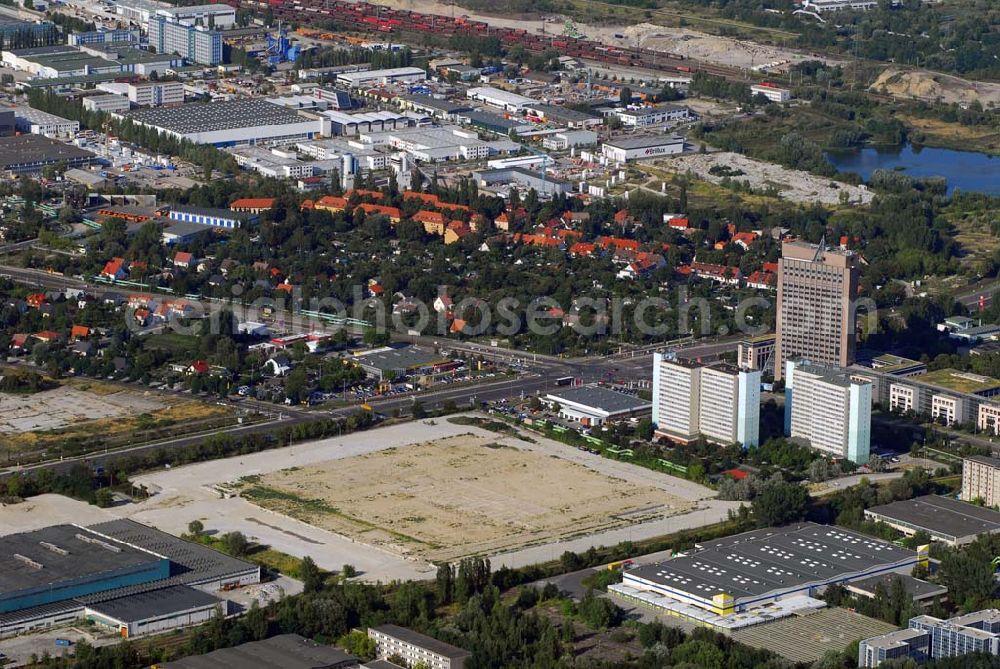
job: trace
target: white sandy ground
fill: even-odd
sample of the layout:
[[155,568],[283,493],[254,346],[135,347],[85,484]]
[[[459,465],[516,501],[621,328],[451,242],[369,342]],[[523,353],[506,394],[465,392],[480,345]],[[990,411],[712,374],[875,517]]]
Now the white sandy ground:
[[[345,564],[353,564],[367,580],[424,579],[433,576],[434,567],[426,562],[411,560],[260,508],[241,498],[222,499],[212,486],[253,474],[264,474],[295,466],[303,466],[466,433],[478,434],[498,441],[499,435],[470,426],[456,425],[441,419],[380,428],[339,438],[324,439],[287,448],[145,474],[135,479],[157,493],[145,502],[103,510],[56,495],[44,495],[0,509],[0,535],[63,522],[90,524],[117,517],[128,517],[176,535],[185,533],[189,522],[199,518],[208,530],[220,533],[239,530],[254,540],[296,557],[312,556],[320,567],[337,571]],[[557,456],[610,476],[657,488],[698,504],[696,511],[556,543],[534,546],[491,557],[493,565],[522,566],[558,557],[565,550],[581,551],[593,546],[647,538],[720,521],[740,504],[711,499],[715,492],[701,485],[626,463],[612,460],[533,435],[536,444],[516,441],[517,446]]]
[[775,164],[763,162],[733,152],[714,152],[705,154],[686,154],[657,162],[656,167],[663,167],[673,172],[684,174],[689,170],[698,177],[716,184],[722,182],[725,177],[712,175],[708,171],[714,166],[719,165],[741,170],[745,174],[731,177],[732,181],[749,182],[754,189],[763,189],[772,185],[778,188],[780,198],[799,203],[820,203],[828,205],[839,205],[841,192],[847,192],[850,204],[869,204],[875,195],[864,186],[854,186],[798,170],[791,170]]

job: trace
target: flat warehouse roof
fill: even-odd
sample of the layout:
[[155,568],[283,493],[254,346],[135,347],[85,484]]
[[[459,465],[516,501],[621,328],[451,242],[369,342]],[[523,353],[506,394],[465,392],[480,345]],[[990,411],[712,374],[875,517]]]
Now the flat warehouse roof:
[[101,533],[75,525],[56,525],[33,531],[3,536],[0,540],[0,597],[26,590],[46,586],[57,586],[61,583],[104,574],[112,575],[120,570],[159,563],[164,557],[156,554],[101,535]]
[[92,525],[91,529],[119,540],[138,545],[168,557],[172,563],[172,581],[185,584],[196,584],[260,568],[253,564],[221,553],[201,544],[187,541],[156,529],[128,519],[121,519]]
[[591,385],[584,385],[559,389],[549,393],[548,396],[562,402],[575,404],[595,408],[611,414],[638,410],[651,407],[651,403],[637,397],[599,386]]
[[389,371],[399,369],[407,369],[439,363],[448,362],[448,358],[436,353],[412,347],[407,346],[398,348],[381,349],[366,353],[360,353],[355,356],[358,362],[363,365],[367,365],[383,371]]
[[120,622],[136,622],[189,610],[218,605],[222,600],[199,590],[183,585],[176,585],[125,596],[88,605],[89,609]]
[[795,588],[883,568],[888,570],[898,564],[911,562],[917,558],[915,552],[841,528],[809,523],[781,528],[770,528],[753,531],[709,542],[686,554],[660,563],[641,566],[627,572],[628,576],[640,578],[655,585],[685,593],[701,599],[709,599],[724,592],[737,600]]
[[899,578],[908,594],[917,601],[932,597],[945,595],[949,590],[945,587],[919,579],[907,574],[891,573],[878,575],[853,582],[847,587],[870,596],[874,596],[877,586],[881,584],[888,593],[894,578]]
[[961,538],[1000,530],[1000,513],[989,509],[937,495],[930,495],[866,509],[866,514],[883,518],[891,522],[896,521],[913,526],[917,529],[924,529],[933,535]]
[[86,158],[96,158],[94,154],[81,148],[39,135],[27,134],[19,136],[0,137],[0,169],[6,169],[11,166],[49,162],[68,161]]
[[206,103],[191,103],[176,107],[143,109],[120,113],[122,117],[144,124],[154,126],[182,134],[217,131],[275,125],[288,125],[306,122],[310,120],[294,111],[261,99],[243,99]]
[[349,661],[357,662],[356,658],[335,647],[323,645],[295,634],[283,634],[263,640],[243,644],[235,647],[222,649],[203,655],[189,657],[159,665],[165,669],[218,669],[238,667],[240,669],[315,669],[319,667],[339,666]]
[[685,141],[683,137],[675,135],[651,135],[647,136],[625,137],[608,140],[604,143],[614,148],[625,149],[638,149],[659,146],[666,144],[673,144],[682,143]]

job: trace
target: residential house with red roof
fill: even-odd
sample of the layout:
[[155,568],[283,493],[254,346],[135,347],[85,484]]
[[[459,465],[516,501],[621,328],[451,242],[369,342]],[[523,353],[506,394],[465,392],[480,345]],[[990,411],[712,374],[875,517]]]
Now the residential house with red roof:
[[24,333],[17,333],[12,335],[9,346],[12,351],[22,351],[26,349],[29,338],[29,335]]
[[661,255],[652,253],[640,253],[636,259],[631,262],[618,272],[617,277],[621,279],[635,280],[648,274],[666,265],[664,258]]
[[446,227],[445,217],[441,212],[425,210],[418,210],[411,219],[422,224],[426,234],[443,235]]
[[771,290],[776,289],[777,279],[776,274],[769,272],[759,270],[753,272],[745,278],[747,287],[764,290]]
[[187,269],[191,267],[195,262],[195,259],[192,253],[188,252],[177,252],[174,256],[172,263],[175,267]]
[[365,203],[361,203],[354,209],[355,213],[360,210],[364,212],[366,216],[373,215],[381,215],[385,216],[393,223],[399,223],[402,218],[402,214],[399,208],[387,206]]
[[593,256],[596,250],[596,246],[594,243],[586,242],[576,242],[570,246],[569,251],[570,254],[577,257],[589,257]]
[[347,198],[329,195],[317,199],[312,205],[314,209],[327,211],[335,213],[345,211],[348,206]]
[[472,234],[472,230],[464,221],[454,220],[449,223],[444,235],[444,244],[450,245],[460,241]]
[[752,232],[737,232],[732,237],[732,241],[735,245],[740,246],[744,251],[749,250],[750,247],[758,238],[757,234]]
[[230,205],[230,210],[236,212],[259,214],[270,210],[274,207],[276,202],[275,198],[241,198],[233,201]]
[[107,262],[100,274],[101,277],[107,278],[113,280],[120,280],[125,278],[128,268],[128,262],[121,257],[116,257]]
[[738,267],[729,267],[722,265],[696,262],[692,262],[690,266],[691,272],[700,278],[710,279],[719,283],[730,285],[737,285],[742,277]]

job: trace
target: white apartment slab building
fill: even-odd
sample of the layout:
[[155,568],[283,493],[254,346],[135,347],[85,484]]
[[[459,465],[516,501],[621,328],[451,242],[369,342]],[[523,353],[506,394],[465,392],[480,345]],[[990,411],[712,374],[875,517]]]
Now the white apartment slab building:
[[805,0],[802,4],[803,10],[819,13],[844,10],[867,11],[878,5],[878,0]]
[[986,456],[969,456],[963,459],[962,488],[961,496],[964,501],[971,502],[981,499],[986,507],[995,507],[1000,505],[1000,459]]
[[791,98],[791,94],[790,90],[778,87],[772,84],[766,83],[751,86],[751,94],[755,96],[759,94],[764,96],[769,100],[773,102],[780,103],[788,102]]
[[236,10],[231,6],[219,3],[220,4],[208,4],[162,8],[155,11],[156,15],[163,16],[180,24],[189,26],[200,25],[221,30],[233,27],[236,22]]
[[723,363],[709,365],[668,359],[660,352],[654,355],[653,386],[653,421],[657,435],[686,444],[701,437],[710,442],[724,445],[738,443],[745,448],[756,447],[759,443],[760,371],[742,369]]
[[863,464],[868,461],[870,453],[872,386],[870,382],[853,378],[849,372],[830,366],[815,364],[802,360],[789,360],[785,367],[785,434],[791,438],[804,440],[811,447],[835,458],[845,458],[857,464]]
[[184,86],[182,82],[176,81],[166,81],[164,82],[149,82],[134,84],[128,84],[127,95],[130,102],[139,106],[158,106],[184,103]]
[[130,107],[130,103],[128,98],[119,95],[109,94],[103,95],[95,95],[83,98],[82,103],[84,109],[88,111],[101,112],[114,112],[127,111]]
[[407,665],[412,667],[422,663],[431,669],[462,669],[471,653],[462,649],[436,639],[396,625],[387,624],[368,629],[368,636],[376,642],[376,657],[383,660],[395,655],[405,660]]

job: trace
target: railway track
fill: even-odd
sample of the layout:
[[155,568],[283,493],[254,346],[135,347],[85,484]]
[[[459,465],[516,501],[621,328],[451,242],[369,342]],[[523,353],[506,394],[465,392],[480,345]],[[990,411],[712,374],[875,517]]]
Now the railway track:
[[456,36],[495,36],[504,47],[522,46],[528,52],[539,53],[551,50],[557,53],[603,64],[633,67],[684,75],[701,72],[730,79],[745,79],[746,73],[740,68],[717,65],[689,59],[677,54],[661,52],[641,47],[610,46],[591,39],[539,34],[522,29],[494,27],[485,22],[398,9],[369,3],[356,3],[336,0],[226,0],[232,7],[258,12],[271,11],[276,18],[308,26],[331,24],[342,30],[382,38],[430,35],[446,39]]

